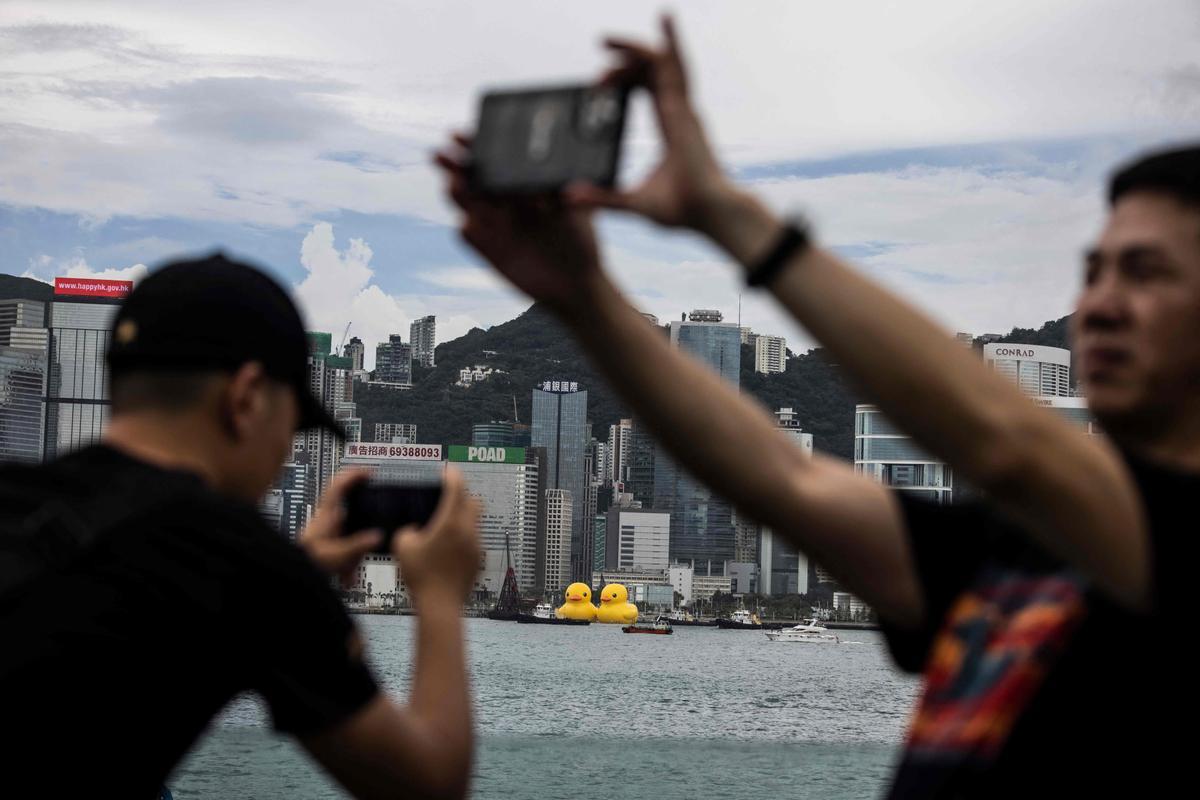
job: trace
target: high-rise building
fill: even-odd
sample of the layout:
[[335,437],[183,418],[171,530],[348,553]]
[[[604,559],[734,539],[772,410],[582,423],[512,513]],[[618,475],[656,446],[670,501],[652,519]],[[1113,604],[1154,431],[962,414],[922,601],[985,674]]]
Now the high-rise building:
[[622,484],[627,480],[633,432],[633,419],[622,419],[617,423],[610,426],[607,447],[606,470],[606,478],[615,485]]
[[0,462],[40,463],[43,459],[46,379],[46,350],[0,346]]
[[351,337],[350,341],[344,346],[342,355],[351,360],[352,368],[356,373],[361,373],[364,369],[365,344],[357,337]]
[[492,421],[485,423],[477,423],[472,426],[472,445],[479,447],[507,447],[518,446],[515,441],[514,430],[514,424],[509,421]]
[[[350,358],[332,355],[332,334],[323,332],[307,332],[308,352],[306,365],[309,390],[336,419],[361,440],[361,420],[354,416],[353,389],[353,363]],[[320,427],[297,433],[292,453],[304,452],[307,466],[306,475],[306,503],[315,508],[329,481],[339,468],[342,457],[342,442],[330,431]]]
[[[897,489],[943,503],[951,502],[955,493],[952,468],[921,450],[907,434],[897,428],[872,405],[858,405],[855,414],[855,468],[859,472]],[[987,342],[993,335],[984,335],[983,355],[986,365],[1013,381],[1021,391],[1043,405],[1054,409],[1089,432],[1094,432],[1094,424],[1083,402],[1071,399],[1070,350],[1045,346]],[[959,335],[958,340],[965,343],[966,337]]]
[[603,570],[627,569],[665,570],[669,567],[670,517],[669,513],[646,509],[611,508],[606,515],[605,528],[605,553]]
[[[550,595],[560,595],[573,580],[571,550],[572,510],[573,504],[570,490],[550,488],[545,491],[545,504],[546,514],[543,555],[544,592]],[[587,580],[590,584],[590,573]]]
[[547,488],[565,490],[571,503],[569,548],[572,574],[585,576],[590,574],[591,549],[584,540],[586,530],[583,521],[587,484],[584,455],[590,438],[587,422],[587,392],[579,390],[578,383],[571,381],[546,381],[532,392],[532,410],[533,420],[531,438],[532,446],[546,448]]
[[[643,505],[670,513],[671,523],[671,560],[693,564],[695,576],[725,576],[725,564],[734,558],[735,537],[731,505],[688,473],[660,449],[655,457],[653,501]],[[721,322],[721,312],[709,310],[695,310],[687,320],[670,322],[670,339],[672,344],[702,362],[736,388],[740,382],[741,332],[736,324]]]
[[606,557],[607,513],[597,513],[594,519],[593,530],[593,573],[605,569]]
[[376,346],[375,382],[404,386],[412,386],[412,346],[404,343],[401,336],[397,334],[391,334],[388,342],[380,343]]
[[1071,354],[1069,350],[1046,346],[1000,343],[987,343],[983,348],[985,363],[999,373],[1013,380],[1027,396],[1051,396],[1066,397],[1072,395],[1070,374]]
[[[47,302],[17,297],[0,300],[0,462],[40,463],[43,459],[45,431],[45,405],[49,333],[45,325]],[[14,279],[14,291],[45,296],[49,295],[49,287],[36,282]]]
[[784,337],[759,335],[754,340],[755,354],[755,372],[766,374],[786,372],[787,360],[786,340]]
[[480,582],[490,594],[499,594],[507,570],[506,549],[510,552],[519,587],[524,593],[536,590],[537,564],[539,465],[536,458],[523,448],[459,446],[448,447],[448,458],[463,475],[469,492],[481,500],[480,536],[485,555],[485,568]]
[[49,332],[45,326],[48,303],[37,300],[18,298],[0,299],[0,347],[10,347],[45,351],[48,347]]
[[645,507],[653,506],[655,464],[658,450],[657,445],[643,424],[634,422],[629,440],[630,445],[626,462],[626,476],[624,490]]
[[942,504],[950,503],[953,499],[953,471],[951,467],[919,448],[913,440],[884,416],[875,405],[859,404],[855,408],[855,439],[854,462],[856,471],[897,490]]
[[44,436],[44,459],[49,460],[98,441],[106,427],[111,409],[108,387],[108,370],[105,358],[112,322],[121,301],[132,289],[132,282],[71,278],[57,278],[46,324],[49,329],[46,416]]
[[1086,398],[1076,396],[1072,397],[1058,396],[1040,396],[1032,398],[1035,404],[1051,410],[1080,431],[1089,435],[1101,435],[1102,431],[1087,405]]
[[403,444],[413,444],[417,442],[418,437],[416,424],[396,423],[375,423],[373,441],[380,442]]
[[308,503],[306,495],[308,464],[304,461],[292,460],[284,464],[272,487],[260,502],[260,509],[271,525],[290,541],[296,541],[311,517],[313,508]]
[[[791,542],[768,527],[759,525],[757,562],[758,566],[758,591],[768,595],[805,594],[809,592],[811,571],[809,559]],[[798,414],[790,407],[782,407],[775,412],[778,430],[795,444],[806,457],[811,458],[815,452],[813,434],[803,431]]]
[[431,315],[412,321],[410,328],[410,338],[413,360],[427,367],[435,367],[436,327],[436,317]]

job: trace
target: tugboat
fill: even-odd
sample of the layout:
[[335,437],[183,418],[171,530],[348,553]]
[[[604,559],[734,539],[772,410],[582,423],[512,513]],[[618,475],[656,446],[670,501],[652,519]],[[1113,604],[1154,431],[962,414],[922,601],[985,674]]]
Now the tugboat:
[[527,624],[568,625],[591,625],[591,620],[583,620],[560,618],[556,616],[554,607],[547,603],[539,603],[532,614],[518,613],[515,620],[519,623]]
[[622,627],[623,633],[636,633],[668,635],[673,633],[671,622],[660,615],[653,623],[634,624]]
[[727,619],[723,618],[717,618],[717,626],[722,629],[745,630],[759,630],[763,629],[763,624],[756,614],[753,614],[745,609],[738,609],[732,613],[731,617]]
[[687,612],[678,610],[671,612],[666,619],[674,626],[679,627],[715,627],[718,622],[714,619],[700,619]]

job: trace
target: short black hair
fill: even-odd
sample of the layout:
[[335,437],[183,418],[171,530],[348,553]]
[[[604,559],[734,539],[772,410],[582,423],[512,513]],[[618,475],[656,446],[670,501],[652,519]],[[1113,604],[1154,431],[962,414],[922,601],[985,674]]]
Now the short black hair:
[[1150,154],[1120,168],[1110,180],[1108,198],[1111,208],[1124,196],[1132,192],[1144,191],[1166,194],[1186,206],[1200,208],[1200,146],[1195,145]]
[[218,371],[172,371],[123,370],[110,372],[110,394],[113,414],[119,414],[151,410],[170,412],[180,412],[189,410],[200,403],[212,382],[219,377],[229,373]]

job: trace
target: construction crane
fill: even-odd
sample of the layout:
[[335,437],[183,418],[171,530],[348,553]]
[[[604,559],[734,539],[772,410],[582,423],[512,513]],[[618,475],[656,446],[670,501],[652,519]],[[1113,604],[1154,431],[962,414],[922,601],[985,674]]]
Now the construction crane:
[[341,341],[336,352],[337,356],[344,356],[344,348],[347,336],[350,328],[352,324],[352,321],[348,322],[343,334]]
[[512,395],[513,404],[513,408],[514,414],[513,413],[514,423],[519,423],[519,417],[517,407],[517,401],[515,395]]

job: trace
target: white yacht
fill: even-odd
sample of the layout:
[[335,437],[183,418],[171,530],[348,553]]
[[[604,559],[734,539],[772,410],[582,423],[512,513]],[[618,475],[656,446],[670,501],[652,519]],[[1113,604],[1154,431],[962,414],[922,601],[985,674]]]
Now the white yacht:
[[766,637],[771,641],[816,643],[823,644],[835,644],[840,643],[839,637],[820,624],[817,619],[813,617],[808,623],[797,625],[789,629],[765,632]]

